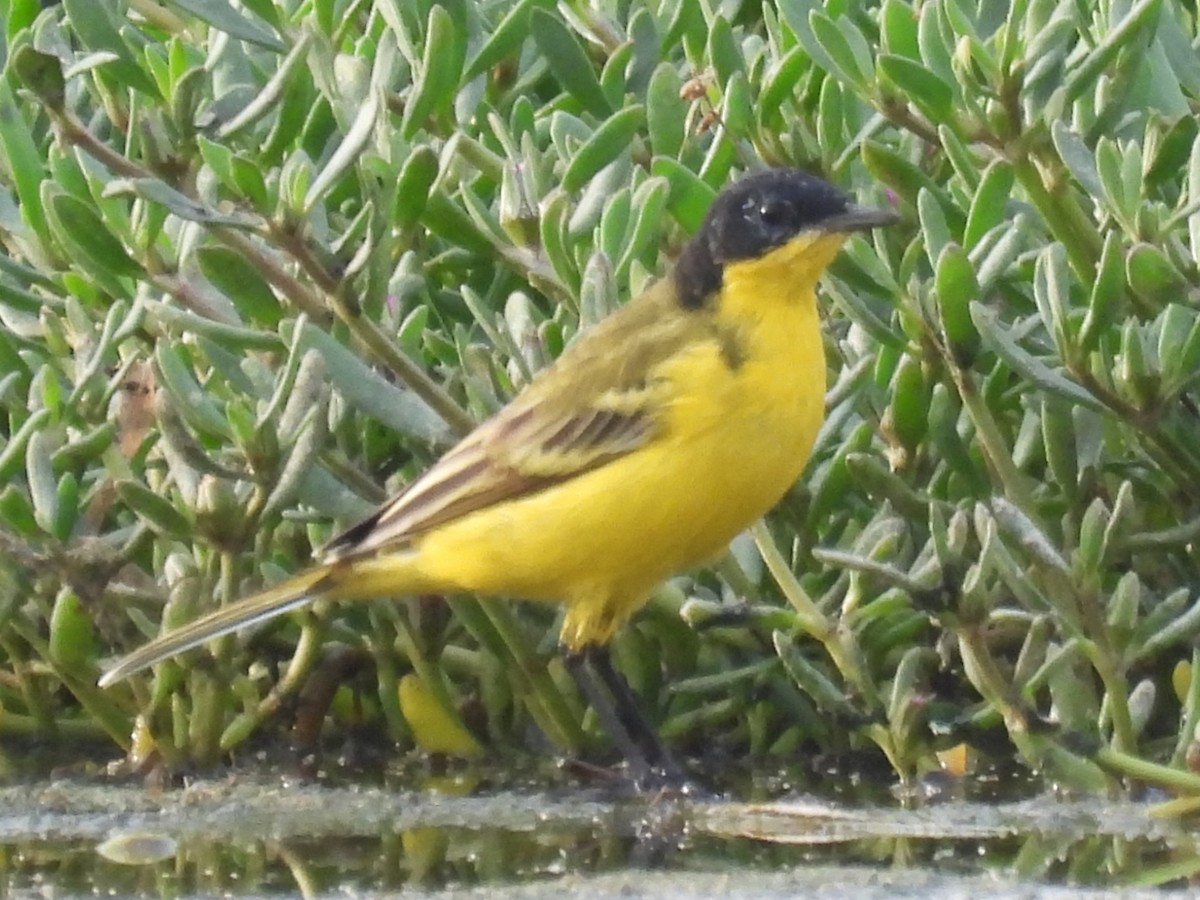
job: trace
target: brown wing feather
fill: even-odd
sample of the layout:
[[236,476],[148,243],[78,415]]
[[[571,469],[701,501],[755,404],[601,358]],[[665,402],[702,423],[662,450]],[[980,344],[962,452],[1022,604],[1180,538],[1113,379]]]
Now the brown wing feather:
[[495,417],[442,457],[435,465],[374,514],[346,531],[327,545],[323,553],[331,558],[374,552],[388,545],[402,544],[415,535],[485,507],[539,491],[602,464],[641,445],[653,433],[653,408],[634,414],[587,409],[576,416],[552,420],[520,415]]
[[664,280],[573,342],[558,361],[542,373],[511,403],[461,441],[413,483],[369,517],[332,540],[322,551],[328,559],[355,556],[402,545],[418,534],[475,511],[545,489],[631,452],[656,435],[665,393],[654,372],[663,361],[691,341],[711,336],[704,319],[665,314],[664,305],[675,302],[673,282]]

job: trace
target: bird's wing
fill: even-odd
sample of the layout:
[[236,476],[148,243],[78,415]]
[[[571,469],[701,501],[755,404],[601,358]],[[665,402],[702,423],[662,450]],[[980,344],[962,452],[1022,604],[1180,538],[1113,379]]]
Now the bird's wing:
[[556,364],[537,377],[516,399],[456,445],[420,477],[370,517],[337,536],[322,550],[327,559],[357,556],[404,544],[416,535],[483,508],[534,493],[605,464],[643,446],[660,432],[670,387],[655,375],[664,361],[702,335],[700,330],[676,318],[659,315],[668,282],[659,282],[660,291],[632,303],[576,340]]
[[652,406],[629,412],[616,412],[588,406],[568,416],[550,418],[532,408],[497,416],[441,458],[435,465],[370,517],[333,540],[325,549],[326,556],[338,557],[368,553],[406,542],[416,535],[480,509],[532,493],[568,479],[639,447],[654,433],[656,417]]

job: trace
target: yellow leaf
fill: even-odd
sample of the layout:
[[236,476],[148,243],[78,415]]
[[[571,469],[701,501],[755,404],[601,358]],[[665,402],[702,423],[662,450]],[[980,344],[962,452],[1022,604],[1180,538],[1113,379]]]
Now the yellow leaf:
[[1180,660],[1173,669],[1171,679],[1174,692],[1178,700],[1182,703],[1187,696],[1192,676],[1192,666],[1190,662],[1186,660]]
[[398,691],[401,710],[412,731],[418,747],[428,752],[439,752],[461,757],[475,757],[482,754],[483,748],[462,723],[456,712],[445,707],[423,681],[413,672],[401,678]]
[[938,758],[944,772],[957,777],[963,776],[966,771],[968,758],[967,751],[967,745],[961,743],[937,753]]

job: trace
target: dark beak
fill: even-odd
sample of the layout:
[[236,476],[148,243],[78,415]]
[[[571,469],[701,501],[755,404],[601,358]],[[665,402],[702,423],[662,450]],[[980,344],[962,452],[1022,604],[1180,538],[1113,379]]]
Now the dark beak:
[[848,233],[891,225],[899,221],[900,215],[893,210],[864,206],[850,203],[843,212],[827,217],[818,224],[819,230],[829,233]]

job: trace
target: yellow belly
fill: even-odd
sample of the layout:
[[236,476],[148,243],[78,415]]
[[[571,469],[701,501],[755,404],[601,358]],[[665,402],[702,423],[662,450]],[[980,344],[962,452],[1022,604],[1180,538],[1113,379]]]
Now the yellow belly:
[[474,513],[434,530],[415,543],[415,568],[425,582],[472,592],[569,603],[562,638],[570,648],[605,641],[663,579],[718,556],[732,538],[775,504],[801,472],[822,419],[825,370],[814,308],[763,337],[784,347],[760,347],[740,365],[732,368],[713,345],[705,345],[673,362],[664,375],[672,384],[672,400],[662,432],[645,446],[603,466],[528,497]]

